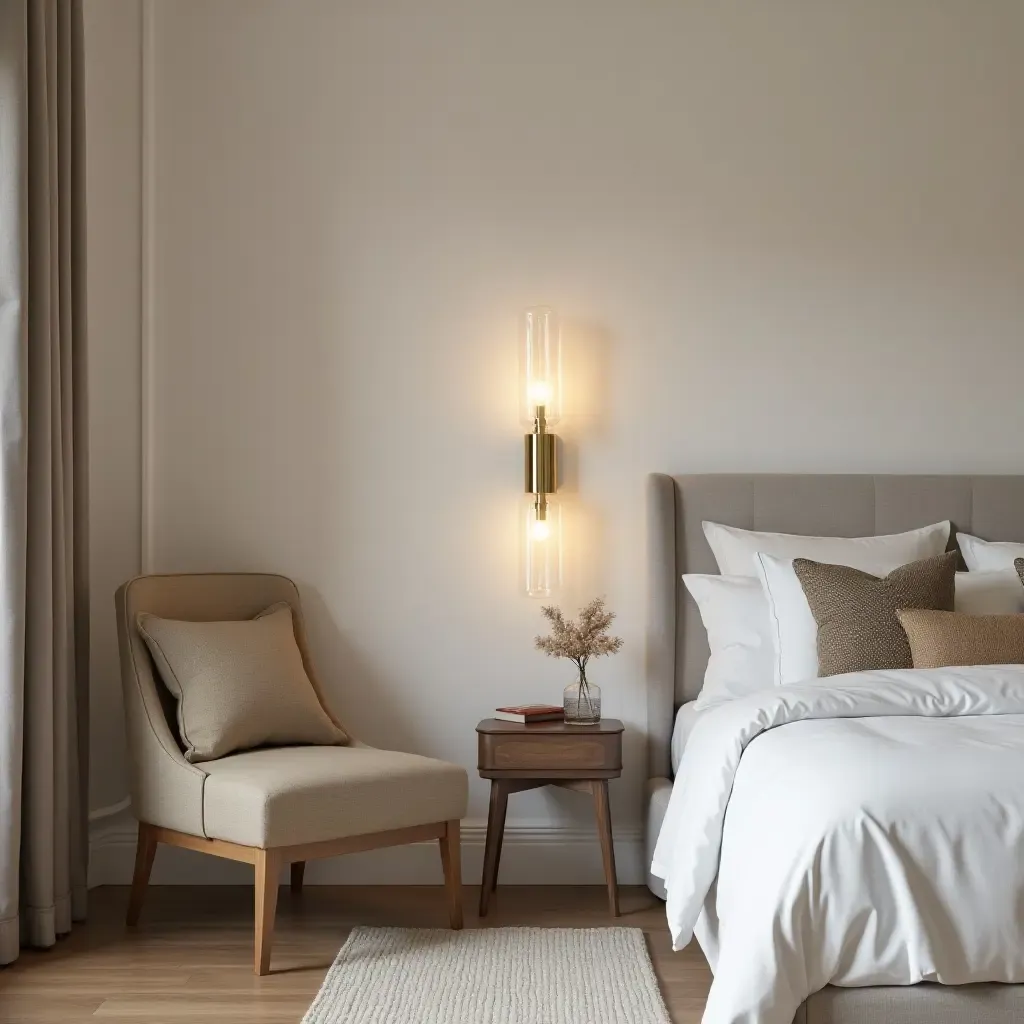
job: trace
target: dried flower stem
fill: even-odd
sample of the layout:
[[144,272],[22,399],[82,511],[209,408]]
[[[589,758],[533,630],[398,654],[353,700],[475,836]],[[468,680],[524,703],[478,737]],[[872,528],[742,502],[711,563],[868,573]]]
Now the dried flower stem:
[[586,672],[590,658],[614,654],[624,646],[622,638],[609,635],[609,628],[615,617],[614,613],[607,610],[603,598],[596,598],[584,607],[580,612],[578,621],[566,619],[560,609],[554,606],[544,606],[541,612],[551,624],[551,633],[548,637],[536,636],[535,646],[549,656],[566,658],[574,663],[578,668],[581,694],[586,690],[589,701],[589,689]]

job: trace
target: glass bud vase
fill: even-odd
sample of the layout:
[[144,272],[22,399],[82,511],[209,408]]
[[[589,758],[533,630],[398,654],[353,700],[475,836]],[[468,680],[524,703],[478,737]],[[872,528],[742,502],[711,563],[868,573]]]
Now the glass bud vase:
[[599,724],[601,716],[601,692],[599,686],[580,677],[565,687],[563,695],[564,720],[566,724],[583,726]]

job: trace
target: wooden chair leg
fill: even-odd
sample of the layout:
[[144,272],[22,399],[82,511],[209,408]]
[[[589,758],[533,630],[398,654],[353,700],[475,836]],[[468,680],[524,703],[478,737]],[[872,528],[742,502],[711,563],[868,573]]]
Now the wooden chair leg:
[[276,851],[260,849],[256,851],[255,868],[255,919],[254,970],[257,975],[263,976],[269,974],[269,969],[278,889],[280,861]]
[[134,872],[126,918],[128,926],[134,926],[138,923],[154,860],[157,844],[152,825],[139,822]]
[[439,840],[449,914],[450,926],[453,930],[462,929],[463,925],[460,822],[456,820],[447,821],[445,835]]
[[299,894],[302,890],[304,877],[305,861],[295,861],[290,866],[290,890],[292,894]]

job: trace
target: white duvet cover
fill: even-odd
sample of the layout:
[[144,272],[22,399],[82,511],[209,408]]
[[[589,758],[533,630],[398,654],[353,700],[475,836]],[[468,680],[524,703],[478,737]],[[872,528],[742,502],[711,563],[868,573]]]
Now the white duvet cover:
[[1024,668],[1018,665],[859,673],[774,688],[703,711],[688,739],[654,855],[652,872],[666,882],[668,919],[676,950],[696,934],[715,973],[703,1024],[790,1024],[801,1001],[824,986],[906,985],[928,980],[952,985],[975,981],[1024,982]]

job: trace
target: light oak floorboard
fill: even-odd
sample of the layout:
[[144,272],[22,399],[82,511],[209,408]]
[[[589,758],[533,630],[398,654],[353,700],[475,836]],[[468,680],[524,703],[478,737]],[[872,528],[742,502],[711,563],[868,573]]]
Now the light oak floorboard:
[[[297,1024],[315,995],[327,970],[353,924],[445,928],[448,922],[442,886],[341,887],[309,886],[296,896],[285,886],[279,894],[270,976],[253,975],[253,888],[241,886],[174,887],[150,886],[139,927],[125,928],[128,887],[104,887],[90,892],[90,918],[48,952],[25,951],[16,963],[0,970],[0,1019],[6,1024],[77,1024],[100,1019],[199,1024]],[[483,922],[475,912],[479,889],[465,886],[466,928],[511,926],[596,927],[615,925],[643,928],[663,994],[675,1024],[698,1024],[712,977],[698,948],[672,953],[662,904],[640,887],[620,888],[621,918],[610,919],[605,887],[499,886]]]

